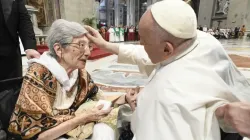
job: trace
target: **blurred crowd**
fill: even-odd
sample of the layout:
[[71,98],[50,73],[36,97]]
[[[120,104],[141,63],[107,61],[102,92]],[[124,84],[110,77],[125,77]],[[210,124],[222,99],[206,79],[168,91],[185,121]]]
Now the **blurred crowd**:
[[102,26],[99,30],[100,33],[105,40],[111,42],[116,42],[133,41],[137,41],[141,38],[140,37],[138,33],[138,25],[136,26],[131,25],[133,26],[109,26],[111,27]]
[[214,36],[215,38],[220,39],[230,39],[235,38],[235,39],[239,38],[243,38],[243,35],[244,37],[246,33],[246,29],[245,25],[240,26],[242,27],[228,28],[218,28],[220,27],[214,28],[209,28],[206,26],[199,26],[198,29],[202,31],[206,32]]

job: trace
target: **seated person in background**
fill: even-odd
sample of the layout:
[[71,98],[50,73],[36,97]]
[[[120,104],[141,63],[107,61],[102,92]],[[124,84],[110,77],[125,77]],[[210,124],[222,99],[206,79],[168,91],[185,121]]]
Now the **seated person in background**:
[[242,33],[244,37],[245,31],[246,33],[246,28],[244,24],[240,30]]
[[[51,27],[47,38],[47,42],[49,47],[49,52],[45,52],[39,59],[33,59],[29,61],[30,66],[26,75],[25,75],[22,87],[14,112],[10,121],[9,130],[10,133],[15,135],[21,139],[39,139],[46,140],[58,138],[79,126],[87,124],[91,122],[97,122],[114,110],[110,108],[102,111],[102,106],[94,107],[77,116],[75,113],[79,107],[87,103],[90,99],[94,100],[98,100],[101,96],[98,91],[98,88],[92,80],[85,68],[86,63],[91,51],[89,44],[89,41],[85,35],[88,32],[80,24],[60,19],[54,22]],[[92,138],[97,137],[103,140],[115,140],[115,134],[110,126],[104,123],[98,123],[94,125]],[[116,119],[116,115],[110,118]]]

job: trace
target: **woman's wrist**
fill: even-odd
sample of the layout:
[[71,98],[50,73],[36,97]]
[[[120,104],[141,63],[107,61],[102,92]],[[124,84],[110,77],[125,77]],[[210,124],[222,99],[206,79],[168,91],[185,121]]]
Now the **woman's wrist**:
[[84,125],[89,121],[89,117],[86,115],[79,115],[81,116],[76,116],[74,119],[74,124],[78,125],[76,126],[80,125]]

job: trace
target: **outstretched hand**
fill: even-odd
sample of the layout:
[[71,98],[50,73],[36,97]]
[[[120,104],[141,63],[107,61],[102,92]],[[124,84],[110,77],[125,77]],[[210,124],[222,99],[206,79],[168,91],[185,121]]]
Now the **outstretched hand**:
[[250,138],[250,105],[249,103],[235,102],[237,103],[232,103],[222,106],[217,109],[215,113],[217,118],[219,119],[223,119],[225,123],[233,128],[242,136]]

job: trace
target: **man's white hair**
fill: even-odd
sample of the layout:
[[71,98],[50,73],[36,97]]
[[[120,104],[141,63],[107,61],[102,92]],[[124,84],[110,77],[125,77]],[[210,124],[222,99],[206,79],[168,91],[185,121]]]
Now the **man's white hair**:
[[59,19],[55,21],[54,21],[48,33],[48,35],[46,39],[46,41],[48,45],[51,56],[55,58],[57,57],[55,52],[54,49],[54,45],[55,43],[59,43],[62,47],[66,47],[68,46],[67,44],[72,42],[73,40],[73,38],[78,37],[83,35],[88,32],[87,31],[81,24],[75,22],[71,22],[63,19]]

